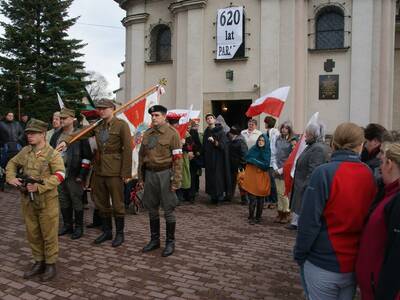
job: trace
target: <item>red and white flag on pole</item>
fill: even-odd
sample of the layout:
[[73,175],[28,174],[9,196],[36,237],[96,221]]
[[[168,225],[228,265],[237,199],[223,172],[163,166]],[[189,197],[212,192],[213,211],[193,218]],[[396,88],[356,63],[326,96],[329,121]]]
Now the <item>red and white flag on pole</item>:
[[117,116],[118,118],[126,121],[130,129],[131,134],[132,138],[131,142],[132,142],[132,176],[134,179],[137,175],[138,159],[138,154],[142,140],[143,135],[146,130],[150,127],[151,123],[151,116],[148,112],[148,109],[152,106],[158,104],[159,96],[165,93],[164,89],[159,89],[136,102],[129,108],[121,112]]
[[[285,162],[283,168],[283,174],[285,186],[285,195],[289,195],[290,191],[291,193],[292,186],[296,165],[296,163],[299,157],[304,150],[307,146],[304,133],[303,133],[299,142],[298,142],[286,161]],[[319,112],[317,112],[313,114],[313,115],[309,120],[306,126],[306,129],[310,124],[317,123],[318,123],[319,116]]]
[[181,109],[177,109],[169,110],[167,113],[167,117],[170,116],[179,116],[179,121],[177,129],[181,139],[185,138],[185,134],[190,124],[190,120],[198,118],[200,114],[200,111],[195,110],[192,110],[193,106],[192,104],[189,110]]
[[279,88],[268,94],[259,98],[253,102],[246,113],[246,117],[253,117],[258,115],[262,113],[265,113],[277,118],[279,118],[282,111],[290,89],[291,87],[288,86]]

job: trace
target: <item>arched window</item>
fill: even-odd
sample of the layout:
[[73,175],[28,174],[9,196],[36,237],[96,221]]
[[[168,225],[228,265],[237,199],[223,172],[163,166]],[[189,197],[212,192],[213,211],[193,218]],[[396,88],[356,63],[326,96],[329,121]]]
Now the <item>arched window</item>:
[[163,62],[171,60],[171,32],[170,28],[166,25],[161,24],[154,27],[151,33],[151,50],[150,57],[151,61],[156,62]]
[[315,44],[316,49],[335,49],[344,47],[344,16],[343,12],[339,7],[335,6],[329,6],[322,9],[319,13],[316,18],[316,46]]

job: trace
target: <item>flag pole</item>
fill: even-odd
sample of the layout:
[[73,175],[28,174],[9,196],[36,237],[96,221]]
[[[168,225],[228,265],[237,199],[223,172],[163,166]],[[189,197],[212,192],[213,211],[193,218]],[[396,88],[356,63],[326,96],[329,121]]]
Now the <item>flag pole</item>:
[[[115,115],[124,110],[136,102],[140,100],[152,92],[156,91],[159,87],[159,85],[156,85],[149,88],[143,92],[141,94],[130,100],[120,107],[116,109],[113,113],[113,115]],[[89,132],[95,128],[99,125],[100,125],[103,120],[99,119],[94,123],[80,131],[74,136],[73,136],[69,142],[69,144],[70,144],[76,141],[81,137]]]

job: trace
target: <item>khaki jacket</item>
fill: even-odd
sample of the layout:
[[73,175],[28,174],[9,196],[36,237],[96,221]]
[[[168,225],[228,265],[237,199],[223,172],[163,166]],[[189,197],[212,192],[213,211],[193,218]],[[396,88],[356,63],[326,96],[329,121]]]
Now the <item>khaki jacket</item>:
[[[132,177],[132,147],[131,143],[132,139],[129,127],[126,122],[115,117],[113,119],[107,124],[103,121],[100,125],[96,127],[91,131],[81,137],[80,139],[84,139],[95,135],[97,147],[97,156],[94,162],[94,171],[96,175],[103,176],[109,176]],[[104,131],[108,132],[108,137],[104,139]],[[68,143],[72,136],[70,136],[64,140]]]
[[[59,152],[54,150],[48,143],[44,148],[39,151],[35,151],[34,147],[30,146],[31,145],[25,147],[15,156],[9,161],[6,167],[6,180],[9,181],[16,178],[18,168],[21,168],[24,175],[26,175],[35,179],[42,179],[45,183],[42,185],[38,184],[38,191],[36,196],[36,200],[53,198],[58,196],[57,187],[62,181],[65,174],[64,162]],[[27,198],[27,194],[22,194]]]
[[147,169],[163,169],[172,168],[172,173],[171,184],[176,189],[180,188],[182,181],[182,147],[179,135],[175,128],[174,128],[167,123],[156,128],[149,128],[144,134],[142,143],[139,152],[138,177],[139,181],[144,179],[144,171]]

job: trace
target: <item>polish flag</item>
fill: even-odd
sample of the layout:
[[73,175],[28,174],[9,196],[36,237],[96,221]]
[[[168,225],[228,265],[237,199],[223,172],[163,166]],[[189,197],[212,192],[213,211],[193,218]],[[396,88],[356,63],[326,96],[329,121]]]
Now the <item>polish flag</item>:
[[262,114],[260,113],[265,113],[277,118],[279,118],[282,111],[290,89],[291,87],[288,86],[279,88],[268,94],[259,98],[253,103],[251,105],[246,113],[246,117],[252,117]]
[[[297,161],[299,157],[304,150],[307,146],[306,142],[305,141],[305,134],[302,134],[300,141],[298,142],[286,161],[285,162],[283,168],[283,174],[285,186],[285,193],[283,193],[287,196],[289,195],[292,189],[293,180]],[[315,112],[308,122],[306,127],[313,123],[317,123],[319,118],[319,112]]]
[[200,111],[195,110],[195,111],[192,110],[193,106],[192,104],[189,110],[179,109],[177,109],[169,110],[166,117],[176,115],[180,117],[177,129],[181,139],[185,138],[185,135],[190,124],[190,120],[196,119],[200,116]]
[[141,144],[143,135],[146,130],[150,128],[151,122],[151,115],[147,112],[150,107],[159,103],[159,96],[165,93],[164,89],[159,89],[153,93],[148,95],[140,100],[136,102],[131,106],[125,110],[117,114],[117,118],[124,120],[129,126],[132,138],[131,143],[133,151],[132,152],[132,178],[137,178],[138,158],[138,154]]

